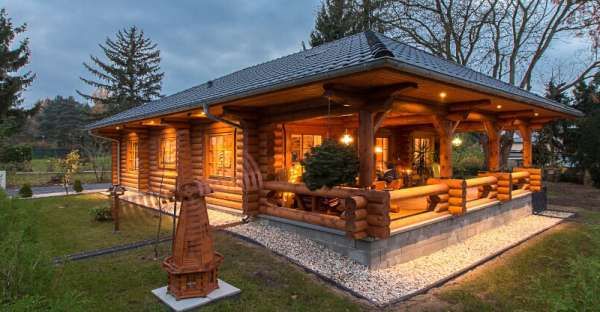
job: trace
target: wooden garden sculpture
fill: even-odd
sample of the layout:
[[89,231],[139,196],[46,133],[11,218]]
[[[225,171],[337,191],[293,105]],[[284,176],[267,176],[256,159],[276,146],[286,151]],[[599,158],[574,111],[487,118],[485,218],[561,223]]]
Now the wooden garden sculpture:
[[180,212],[174,242],[173,255],[169,257],[163,262],[163,266],[168,273],[168,292],[174,296],[177,300],[194,297],[203,297],[218,288],[217,270],[224,257],[214,251],[212,235],[210,231],[207,210],[204,196],[212,192],[209,186],[201,182],[196,181],[182,186],[177,195],[181,202]]

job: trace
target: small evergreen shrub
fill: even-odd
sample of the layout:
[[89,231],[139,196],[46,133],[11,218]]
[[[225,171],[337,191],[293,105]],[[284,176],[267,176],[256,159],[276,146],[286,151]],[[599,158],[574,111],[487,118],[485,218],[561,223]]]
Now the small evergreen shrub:
[[19,196],[23,198],[29,198],[33,196],[33,193],[31,187],[29,183],[26,183],[22,185],[22,186],[19,190]]
[[73,186],[74,191],[78,193],[81,193],[83,191],[83,187],[81,181],[79,180],[75,180]]
[[100,222],[109,221],[113,220],[110,207],[102,206],[100,207],[95,207],[91,208],[90,213],[90,214],[94,220]]
[[306,153],[304,160],[301,162],[304,167],[304,171],[302,178],[307,187],[311,190],[315,190],[324,187],[329,188],[345,184],[354,184],[359,170],[359,160],[353,147],[344,145],[333,140],[325,140],[321,145],[311,148],[310,152]]

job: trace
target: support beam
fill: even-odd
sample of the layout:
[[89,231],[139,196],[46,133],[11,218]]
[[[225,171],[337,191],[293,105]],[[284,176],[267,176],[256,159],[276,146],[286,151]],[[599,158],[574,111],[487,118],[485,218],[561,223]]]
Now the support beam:
[[375,173],[374,168],[375,163],[374,154],[374,137],[375,133],[374,128],[374,117],[372,112],[365,110],[359,110],[359,117],[358,145],[360,162],[359,181],[359,186],[364,188],[372,186]]
[[453,173],[452,170],[452,144],[451,144],[453,133],[453,122],[443,117],[444,116],[434,115],[432,118],[433,124],[439,136],[440,148],[439,154],[440,166],[440,172],[441,178],[451,178]]
[[495,172],[500,170],[500,131],[498,126],[495,122],[489,121],[482,121],[488,138],[488,147],[487,145],[488,153],[488,160],[487,158],[488,166],[488,170]]
[[520,122],[517,126],[521,137],[523,141],[523,150],[522,154],[523,160],[523,167],[527,168],[532,166],[532,142],[531,129],[529,124],[524,122]]
[[491,104],[491,102],[488,98],[483,100],[468,101],[458,102],[452,102],[447,104],[449,112],[468,111],[486,106]]

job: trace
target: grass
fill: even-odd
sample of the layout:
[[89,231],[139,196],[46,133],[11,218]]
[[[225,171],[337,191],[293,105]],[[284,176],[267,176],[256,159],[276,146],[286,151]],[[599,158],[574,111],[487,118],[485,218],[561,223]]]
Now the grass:
[[438,296],[451,306],[448,310],[473,311],[599,311],[600,307],[600,236],[600,213],[581,210],[579,219],[584,223],[564,225],[560,230],[554,230],[542,239],[526,247],[521,251],[509,257],[498,265],[468,278],[463,282],[444,288]]
[[[7,177],[7,187],[19,187],[28,182],[32,186],[43,186],[57,184],[52,182],[52,178],[56,175],[56,158],[40,158],[38,159],[32,159],[30,163],[31,167],[31,172],[19,172],[9,171]],[[99,182],[93,172],[82,172],[75,175],[75,179],[79,179],[84,183],[106,183],[110,182],[110,172],[105,172],[102,180]],[[99,157],[98,163],[103,166],[105,171],[109,171],[111,167],[111,157],[109,156]],[[80,167],[80,171],[92,171],[93,169],[91,163],[87,162],[83,162]]]
[[[238,298],[223,301],[207,307],[206,311],[234,310],[253,311],[312,311],[316,310],[357,311],[361,309],[348,298],[335,293],[316,279],[264,249],[251,245],[222,232],[215,232],[216,249],[226,257],[220,269],[220,277],[243,290]],[[53,306],[62,306],[68,301],[69,310],[94,311],[165,311],[164,307],[151,295],[150,290],[165,285],[167,276],[160,267],[160,261],[155,259],[152,245],[135,250],[66,264],[53,268],[52,278],[44,287],[42,301]],[[148,211],[127,206],[123,209],[120,234],[112,234],[112,223],[92,222],[88,212],[91,207],[108,204],[105,198],[95,195],[78,195],[78,196],[28,200],[14,200],[8,205],[0,206],[0,218],[13,218],[23,220],[26,216],[34,222],[32,228],[36,233],[35,253],[44,256],[46,260],[53,256],[105,247],[155,237],[158,219]],[[162,234],[170,234],[171,224],[169,218],[163,218]],[[161,244],[159,250],[161,259],[170,253],[170,245]],[[21,295],[27,310],[36,304]],[[0,253],[0,265],[9,256]],[[6,306],[6,310],[20,310],[14,306]],[[43,304],[41,310],[49,307]]]

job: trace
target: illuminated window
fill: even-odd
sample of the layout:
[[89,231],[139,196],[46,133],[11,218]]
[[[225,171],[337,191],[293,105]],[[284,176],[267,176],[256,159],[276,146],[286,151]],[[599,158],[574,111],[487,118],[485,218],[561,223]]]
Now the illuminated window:
[[173,137],[169,138],[163,138],[160,140],[159,157],[159,168],[175,169],[176,165],[176,139]]
[[292,134],[290,138],[290,147],[291,161],[292,165],[301,161],[306,153],[310,152],[311,148],[317,146],[321,145],[322,141],[322,135],[302,134]]
[[389,154],[389,138],[376,138],[375,143],[375,154],[376,166],[376,170],[383,172],[387,171],[387,165]]
[[138,155],[138,140],[136,139],[132,139],[127,142],[127,167],[128,171],[137,171],[138,169],[139,160]]
[[234,168],[234,159],[235,155],[234,150],[234,138],[233,133],[227,133],[223,134],[212,134],[208,136],[208,154],[207,161],[208,177],[227,178],[233,178]]

